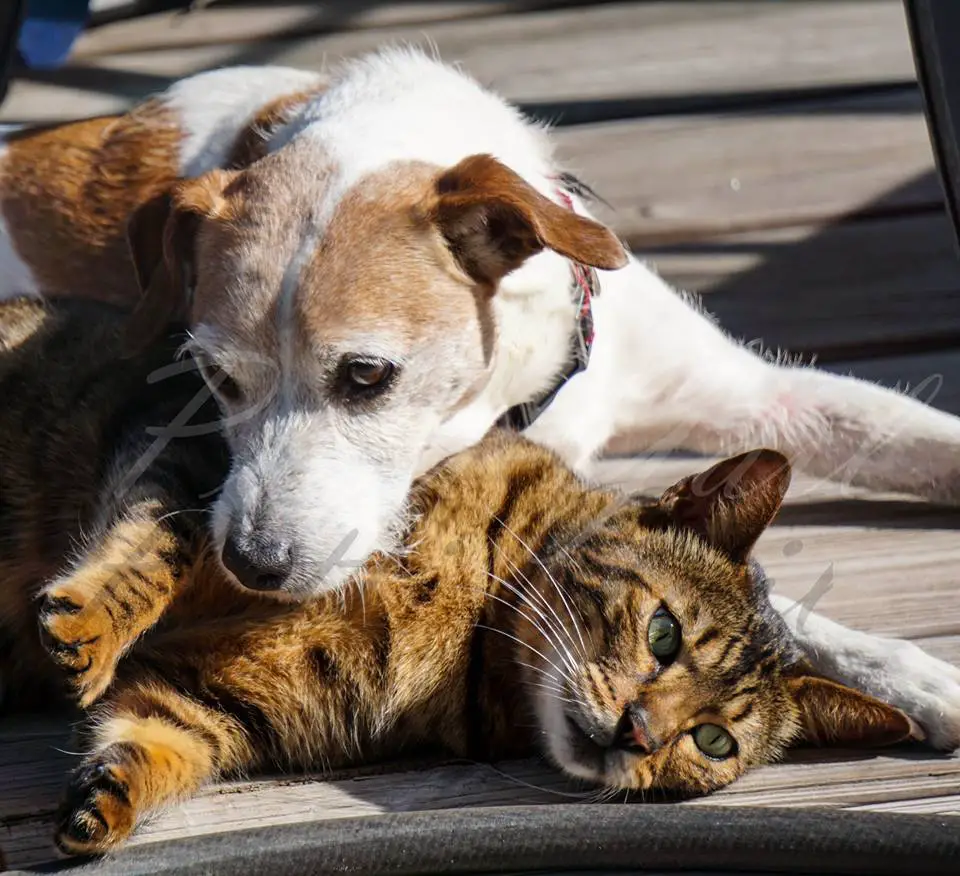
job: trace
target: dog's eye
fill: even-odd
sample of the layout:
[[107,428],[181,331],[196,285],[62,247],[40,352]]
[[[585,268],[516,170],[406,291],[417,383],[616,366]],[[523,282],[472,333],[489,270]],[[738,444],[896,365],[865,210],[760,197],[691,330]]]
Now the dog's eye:
[[202,376],[215,396],[229,402],[235,402],[240,399],[242,392],[237,382],[225,371],[202,355],[196,357],[197,364]]
[[348,394],[355,395],[359,394],[366,395],[385,390],[392,380],[396,372],[396,366],[391,362],[382,358],[360,357],[351,356],[345,358],[341,366],[340,377],[341,386]]

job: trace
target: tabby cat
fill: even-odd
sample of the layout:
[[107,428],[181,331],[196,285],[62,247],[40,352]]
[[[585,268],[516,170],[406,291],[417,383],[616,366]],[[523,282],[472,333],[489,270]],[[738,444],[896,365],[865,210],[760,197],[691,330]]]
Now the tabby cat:
[[335,768],[427,747],[470,758],[502,758],[542,752],[566,773],[612,788],[702,793],[728,784],[753,765],[773,761],[791,741],[890,743],[910,735],[910,720],[891,707],[806,672],[767,597],[762,575],[748,557],[753,544],[778,510],[790,476],[785,459],[767,450],[729,460],[649,501],[586,486],[547,450],[499,432],[433,470],[413,489],[405,551],[372,558],[346,591],[298,604],[240,589],[229,580],[206,542],[204,510],[227,465],[201,381],[189,362],[175,362],[176,337],[120,366],[121,316],[103,305],[0,302],[0,475],[1,479],[0,624],[8,705],[24,705],[42,677],[48,694],[63,679],[90,710],[87,756],[70,779],[58,826],[58,843],[67,853],[105,852],[127,839],[142,816],[220,776],[269,767]]

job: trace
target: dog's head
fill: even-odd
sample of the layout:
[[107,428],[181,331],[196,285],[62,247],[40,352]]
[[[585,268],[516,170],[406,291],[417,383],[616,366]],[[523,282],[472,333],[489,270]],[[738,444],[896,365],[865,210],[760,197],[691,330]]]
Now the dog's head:
[[318,161],[318,144],[296,140],[244,171],[218,171],[178,185],[168,198],[149,205],[131,223],[130,240],[144,294],[131,325],[131,340],[139,345],[174,316],[185,317],[192,328],[191,350],[222,407],[223,423],[233,454],[233,468],[215,508],[213,528],[227,568],[246,586],[305,595],[336,586],[372,552],[389,548],[410,487],[434,432],[481,391],[490,376],[497,340],[492,304],[502,278],[545,248],[597,268],[616,269],[627,261],[622,245],[608,229],[551,202],[496,159],[477,154],[448,169],[414,162],[399,162],[346,185],[334,161]]

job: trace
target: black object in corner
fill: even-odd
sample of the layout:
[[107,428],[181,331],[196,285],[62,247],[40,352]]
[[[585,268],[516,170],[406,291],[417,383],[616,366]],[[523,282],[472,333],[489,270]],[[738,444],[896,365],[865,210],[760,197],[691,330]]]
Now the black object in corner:
[[0,104],[4,100],[8,87],[17,53],[18,36],[25,13],[27,0],[3,0],[0,4]]
[[957,244],[960,249],[960,2],[956,0],[904,0],[905,8],[918,78],[924,100],[927,122]]

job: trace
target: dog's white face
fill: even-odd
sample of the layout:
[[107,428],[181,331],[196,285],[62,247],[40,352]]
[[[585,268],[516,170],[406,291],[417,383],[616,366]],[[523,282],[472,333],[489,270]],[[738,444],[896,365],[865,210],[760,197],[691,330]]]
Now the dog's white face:
[[335,166],[319,164],[315,145],[294,142],[243,172],[217,172],[181,186],[164,230],[166,270],[174,277],[187,266],[193,288],[191,350],[224,412],[223,424],[233,455],[233,468],[214,510],[213,529],[225,566],[247,587],[305,596],[337,586],[374,552],[392,547],[410,487],[437,428],[472,400],[488,381],[497,339],[491,303],[501,277],[546,246],[599,267],[619,267],[626,260],[621,245],[609,231],[550,202],[493,159],[479,155],[449,169],[407,162],[390,166],[345,188]]

